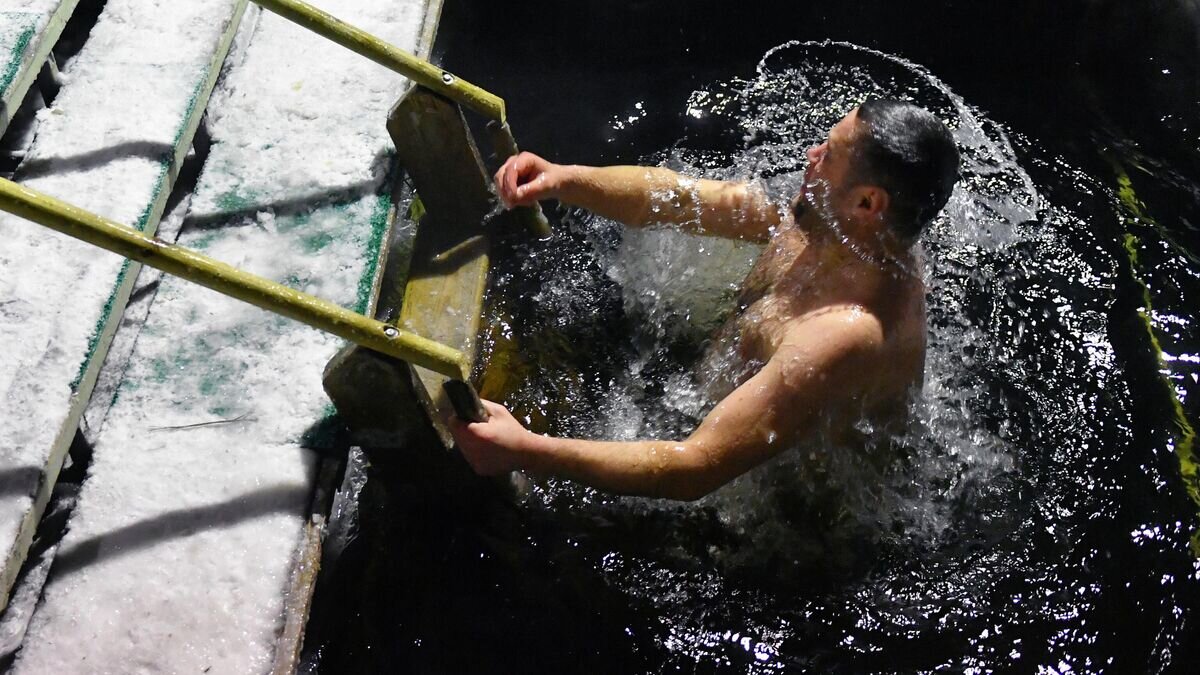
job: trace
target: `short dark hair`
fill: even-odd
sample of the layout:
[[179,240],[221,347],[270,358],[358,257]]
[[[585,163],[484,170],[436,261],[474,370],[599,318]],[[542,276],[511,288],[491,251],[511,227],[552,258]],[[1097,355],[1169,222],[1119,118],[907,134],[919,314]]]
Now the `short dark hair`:
[[899,236],[906,241],[915,240],[947,202],[959,175],[959,153],[949,129],[932,113],[913,104],[895,100],[879,99],[863,103],[858,110],[858,133],[854,142],[855,152],[852,177],[858,184],[867,183],[877,185],[888,192],[890,199],[889,213],[891,225]]

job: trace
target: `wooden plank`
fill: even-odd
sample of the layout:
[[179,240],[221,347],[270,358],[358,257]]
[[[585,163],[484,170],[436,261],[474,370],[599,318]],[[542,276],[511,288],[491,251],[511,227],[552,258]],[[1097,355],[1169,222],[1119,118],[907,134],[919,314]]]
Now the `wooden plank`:
[[[291,585],[284,614],[284,625],[276,650],[272,675],[286,675],[297,672],[304,644],[304,638],[324,551],[323,543],[329,512],[337,486],[338,470],[344,462],[331,456],[323,461],[313,508],[297,553],[291,576]],[[414,54],[423,59],[429,59],[435,41],[442,10],[442,0],[427,0],[423,20]],[[380,290],[384,281],[390,247],[383,246],[376,262],[366,314],[378,318],[388,310],[381,310],[379,304]],[[387,227],[388,237],[392,237],[398,212],[394,208],[389,210]]]
[[[153,672],[260,672],[291,667],[304,624],[319,547],[314,489],[323,483],[324,457],[337,448],[336,422],[318,382],[321,370],[342,341],[174,278],[164,276],[97,440],[89,473],[15,669],[19,673],[61,672],[83,662],[98,670],[121,670],[131,664]],[[389,104],[405,80],[274,15],[261,12],[238,59],[229,66],[209,111],[212,146],[190,203],[179,243],[263,276],[362,312],[368,303],[378,253],[391,210],[390,143],[384,125]],[[382,3],[371,0],[325,0],[322,7],[403,46],[415,44],[426,8],[422,0]]]
[[[403,166],[415,186],[423,208],[402,292],[378,288],[385,306],[400,305],[396,325],[459,350],[474,361],[489,266],[490,235],[483,225],[492,208],[489,180],[460,109],[451,102],[418,86],[411,88],[389,115],[388,128]],[[429,425],[443,445],[452,446],[446,422],[454,412],[442,386],[448,378],[420,368],[414,368],[358,347],[344,348],[326,370],[324,384],[337,409],[366,445],[403,445],[407,437],[423,435]]]
[[[20,183],[75,201],[79,205],[152,234],[156,228],[244,9],[245,0],[228,0],[173,15],[163,14],[153,0],[110,0],[91,37],[67,73],[72,78],[39,128],[39,135],[16,174]],[[11,217],[0,218],[0,286],[8,304],[0,318],[0,336],[15,349],[0,368],[0,394],[5,396],[9,411],[0,427],[0,467],[5,476],[5,494],[0,496],[0,548],[6,552],[0,576],[0,606],[4,601],[25,556],[133,285],[139,267]],[[164,61],[161,44],[174,32],[190,39]],[[132,9],[156,20],[134,26],[120,16]],[[200,33],[186,22],[200,18],[210,29]]]
[[[460,110],[444,98],[415,88],[390,115],[388,126],[400,158],[426,210],[413,248],[413,256],[397,324],[420,335],[452,347],[474,359],[489,268],[490,235],[483,224],[492,208],[488,177]],[[443,440],[450,442],[446,424],[453,411],[443,387],[446,377],[418,367],[417,374],[433,404],[432,420]]]
[[61,34],[68,20],[76,8],[79,0],[6,0],[6,5],[0,12],[0,136],[4,133]]
[[304,528],[285,598],[283,627],[275,651],[271,675],[288,675],[296,672],[299,665],[305,630],[321,563],[322,543],[326,525],[326,521],[337,485],[338,461],[328,460],[323,462],[316,484],[316,490],[309,519]]

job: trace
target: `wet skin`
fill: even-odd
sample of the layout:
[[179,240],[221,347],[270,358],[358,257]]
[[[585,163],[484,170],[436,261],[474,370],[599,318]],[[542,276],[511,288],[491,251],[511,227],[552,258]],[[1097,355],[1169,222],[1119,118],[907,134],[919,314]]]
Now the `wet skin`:
[[882,422],[896,418],[923,372],[925,341],[924,288],[909,243],[895,239],[885,220],[889,196],[879,187],[850,181],[858,111],[853,111],[832,128],[827,141],[809,150],[805,185],[787,213],[771,203],[761,191],[747,184],[692,179],[662,168],[561,166],[526,152],[511,159],[496,173],[497,191],[507,207],[553,198],[637,228],[666,222],[695,233],[754,241],[766,246],[742,286],[738,312],[718,334],[711,358],[732,352],[745,368],[711,368],[730,375],[713,390],[721,400],[687,439],[610,442],[557,438],[529,433],[500,404],[484,402],[492,418],[483,423],[455,424],[452,430],[465,458],[479,474],[492,475],[518,470],[576,480],[605,491],[680,499],[697,499],[785,449],[818,436],[832,443],[863,417]]

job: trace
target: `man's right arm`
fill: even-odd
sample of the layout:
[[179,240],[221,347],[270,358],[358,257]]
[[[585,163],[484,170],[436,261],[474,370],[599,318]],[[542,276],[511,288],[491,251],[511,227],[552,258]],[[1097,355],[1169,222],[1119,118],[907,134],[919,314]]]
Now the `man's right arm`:
[[824,423],[860,412],[863,394],[873,387],[873,374],[882,362],[883,328],[875,316],[843,307],[789,328],[779,349],[760,370],[716,405],[687,439],[679,441],[661,439],[614,442],[552,437],[529,432],[504,407],[489,401],[483,402],[491,417],[485,422],[471,423],[453,420],[450,428],[465,459],[479,475],[500,475],[515,470],[575,480],[607,492],[685,500],[698,499],[775,455],[820,431]]
[[601,216],[636,227],[658,224],[676,224],[686,231],[700,234],[765,242],[780,222],[780,213],[762,191],[743,183],[690,178],[665,168],[628,166],[598,167],[557,165],[528,152],[510,158],[495,175],[497,191],[507,207],[531,204],[542,199],[557,199],[563,203],[584,208]]

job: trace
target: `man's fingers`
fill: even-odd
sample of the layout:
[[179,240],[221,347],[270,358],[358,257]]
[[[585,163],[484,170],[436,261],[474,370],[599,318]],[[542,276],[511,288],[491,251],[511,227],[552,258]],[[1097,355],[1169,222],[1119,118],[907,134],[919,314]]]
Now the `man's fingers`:
[[[452,431],[468,431],[471,426],[479,424],[487,424],[488,420],[482,422],[478,422],[462,419],[455,414],[451,414],[448,421]],[[503,406],[499,404],[482,398],[481,402],[489,418],[508,413],[507,409]]]
[[505,162],[496,172],[493,178],[493,183],[497,186],[497,190],[499,190],[503,183],[503,177],[506,170],[508,166],[510,160]]
[[505,173],[503,178],[502,191],[510,208],[515,200],[514,188],[516,184],[518,171],[515,158],[507,163]]
[[506,161],[496,173],[494,177],[497,194],[508,208],[535,202],[543,196],[548,164],[539,157],[527,152],[522,152]]
[[497,194],[507,207],[511,207],[515,196],[509,185],[512,181],[510,177],[515,173],[514,168],[516,157],[512,157],[507,160],[497,171],[494,177],[494,183],[496,187]]
[[524,169],[521,155],[517,157],[510,163],[510,169],[506,178],[506,186],[510,201],[514,201],[518,193],[518,186],[520,177]]
[[503,406],[499,404],[486,399],[481,399],[483,406],[490,416],[495,416],[501,414],[507,413],[507,409]]

